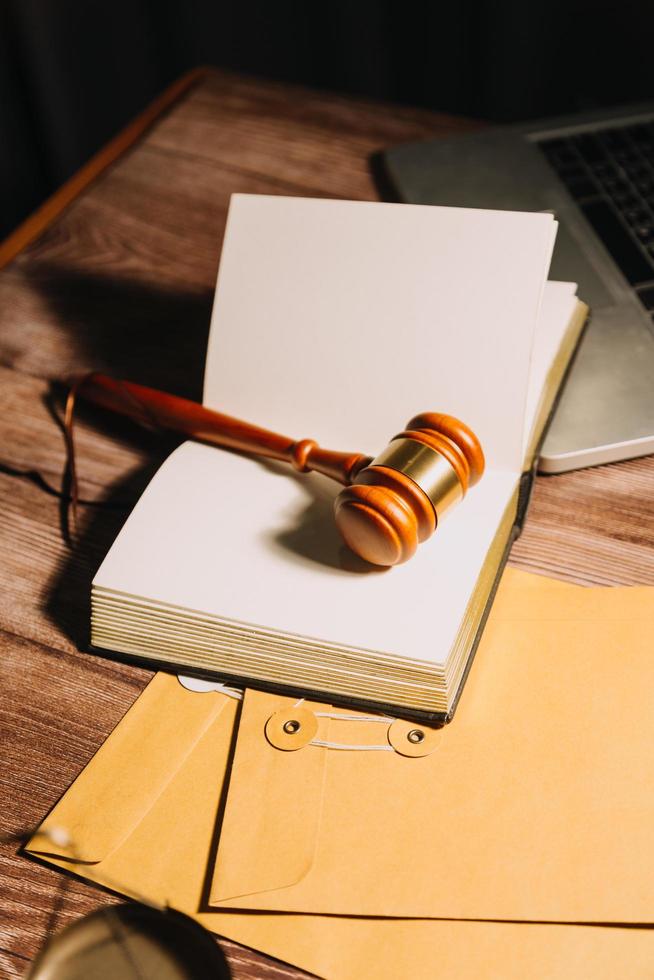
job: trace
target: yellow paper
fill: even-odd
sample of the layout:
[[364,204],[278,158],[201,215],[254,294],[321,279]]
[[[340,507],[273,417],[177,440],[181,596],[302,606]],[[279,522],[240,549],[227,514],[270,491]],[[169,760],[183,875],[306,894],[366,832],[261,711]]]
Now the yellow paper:
[[[650,590],[594,590],[574,588],[527,597],[524,590],[515,616],[510,615],[511,595],[506,591],[490,621],[455,719],[438,733],[433,754],[415,760],[390,751],[343,751],[311,744],[290,754],[272,747],[264,732],[268,718],[294,700],[247,690],[241,717],[210,901],[214,906],[322,914],[573,922],[654,922],[654,780],[649,777],[654,764],[654,619]],[[321,740],[334,744],[375,746],[385,742],[387,726],[347,720],[353,713],[335,709]],[[321,810],[314,834],[283,834],[308,802]],[[255,786],[259,813],[256,828],[246,826]],[[294,777],[299,755],[305,760],[301,781]]]
[[[437,975],[464,980],[574,980],[591,975],[595,980],[614,980],[615,975],[628,975],[631,980],[649,980],[654,960],[654,931],[580,926],[333,917],[260,913],[209,911],[206,899],[215,850],[217,825],[237,703],[218,693],[197,694],[184,690],[173,676],[158,674],[47,819],[28,847],[31,853],[127,896],[168,904],[196,918],[204,927],[332,980],[358,980],[371,975],[383,980],[429,980]],[[177,740],[190,750],[182,766],[172,766],[167,780],[159,767],[171,742],[161,746],[161,752],[143,753],[143,727],[157,728],[163,707],[178,720]],[[133,801],[122,792],[136,775],[149,779],[151,805],[138,815]],[[45,831],[77,826],[75,848],[54,845]],[[214,720],[199,739],[186,736],[188,720],[201,718]],[[94,805],[112,786],[113,799],[108,812]],[[96,856],[90,864],[70,857],[77,851]],[[256,823],[259,808],[253,791],[250,819]],[[114,838],[107,836],[107,819]],[[157,776],[159,793],[154,793]]]
[[[608,980],[618,974],[637,979],[650,977],[654,960],[654,931],[623,928],[405,919],[369,919],[358,917],[235,912],[212,908],[209,902],[223,811],[227,798],[226,777],[235,740],[239,704],[218,692],[199,694],[185,690],[174,677],[158,674],[44,823],[42,830],[66,828],[74,839],[71,847],[56,846],[46,832],[36,834],[27,850],[123,894],[169,904],[197,918],[207,928],[326,977],[353,980],[372,975],[382,978],[430,978],[436,975],[472,980],[593,977]],[[245,825],[265,831],[264,786],[253,773]],[[642,786],[645,782],[632,757],[629,732],[622,729],[615,737],[622,744],[630,776]],[[373,870],[357,858],[346,872],[350,879]],[[528,757],[530,747],[515,739],[514,758]],[[489,647],[483,644],[472,676],[479,675]],[[518,793],[519,782],[511,771],[507,776],[507,793]],[[441,812],[446,803],[442,793],[432,801],[432,815]],[[601,675],[587,691],[604,698]],[[370,765],[376,765],[386,753],[364,753]],[[593,860],[609,874],[605,855],[598,852]],[[514,591],[522,608],[526,598],[516,579]],[[568,772],[571,789],[578,783],[578,773]],[[616,834],[621,834],[620,813],[615,814]],[[648,859],[649,846],[639,856],[643,865]],[[413,853],[412,864],[419,865],[423,855]],[[651,683],[646,676],[640,679],[641,691]],[[579,587],[569,586],[561,591],[575,593]],[[298,793],[285,801],[291,808]],[[393,877],[385,885],[392,891]]]

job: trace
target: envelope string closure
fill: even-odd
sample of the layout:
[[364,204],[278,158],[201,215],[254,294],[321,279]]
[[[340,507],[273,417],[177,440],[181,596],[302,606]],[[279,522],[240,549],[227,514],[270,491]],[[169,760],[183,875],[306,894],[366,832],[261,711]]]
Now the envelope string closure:
[[[302,699],[292,706],[274,713],[267,721],[265,731],[267,739],[272,746],[283,751],[295,751],[310,745],[340,751],[375,751],[394,752],[407,757],[417,758],[431,754],[440,740],[442,729],[433,729],[400,719],[379,715],[352,715],[339,712],[311,711]],[[382,744],[350,744],[317,738],[319,718],[327,718],[334,721],[369,724],[381,724],[386,726],[386,742]]]
[[[353,751],[394,751],[393,747],[389,744],[375,745],[355,745],[332,742],[325,740],[315,738],[307,744],[331,749]],[[383,716],[364,716],[346,715],[333,712],[313,712],[316,718],[324,717],[335,720],[357,722],[380,723],[385,723],[389,725],[395,720],[391,718]]]

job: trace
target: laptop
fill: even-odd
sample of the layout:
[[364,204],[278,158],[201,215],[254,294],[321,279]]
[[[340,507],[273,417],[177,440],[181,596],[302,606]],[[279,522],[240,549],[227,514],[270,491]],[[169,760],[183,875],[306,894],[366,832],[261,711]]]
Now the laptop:
[[396,147],[382,153],[381,164],[400,200],[411,203],[522,210],[550,210],[558,217],[559,229],[550,278],[577,282],[579,295],[593,311],[542,449],[539,468],[542,472],[557,473],[654,453],[654,104],[551,121],[488,129],[449,139]]

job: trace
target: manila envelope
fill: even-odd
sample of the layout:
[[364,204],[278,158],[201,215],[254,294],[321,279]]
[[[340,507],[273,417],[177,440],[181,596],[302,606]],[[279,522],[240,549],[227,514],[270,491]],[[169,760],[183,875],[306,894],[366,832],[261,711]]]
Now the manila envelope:
[[[214,911],[207,903],[239,703],[216,691],[200,694],[185,690],[173,676],[158,673],[46,820],[28,846],[28,852],[124,895],[178,908],[212,931],[333,980],[358,980],[369,975],[384,980],[428,980],[436,974],[456,980],[574,980],[591,975],[596,980],[614,980],[615,975],[628,975],[631,980],[650,980],[654,961],[654,930],[630,928],[373,918]],[[256,822],[262,814],[254,785],[248,821]],[[63,846],[61,830],[66,830],[73,846]]]
[[294,712],[295,700],[247,690],[242,709],[209,903],[214,907],[318,914],[603,923],[654,923],[654,728],[654,590],[552,586],[541,588],[504,590],[489,621],[454,722],[430,736],[431,754],[409,759],[388,747],[394,726],[325,705],[303,704],[315,715],[316,737],[296,751],[284,751],[270,742],[265,728],[278,711]]

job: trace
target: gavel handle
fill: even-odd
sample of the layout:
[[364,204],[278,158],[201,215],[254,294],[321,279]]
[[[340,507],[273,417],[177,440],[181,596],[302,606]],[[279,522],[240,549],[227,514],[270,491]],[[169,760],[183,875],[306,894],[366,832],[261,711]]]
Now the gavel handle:
[[97,405],[147,425],[177,432],[197,441],[290,463],[297,472],[318,472],[346,486],[350,484],[358,472],[371,462],[371,458],[359,453],[337,452],[323,449],[310,439],[294,440],[210,409],[196,402],[141,385],[114,379],[100,373],[94,372],[71,380],[71,397],[79,396]]

